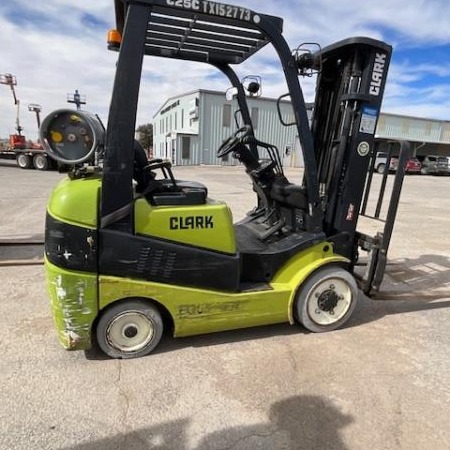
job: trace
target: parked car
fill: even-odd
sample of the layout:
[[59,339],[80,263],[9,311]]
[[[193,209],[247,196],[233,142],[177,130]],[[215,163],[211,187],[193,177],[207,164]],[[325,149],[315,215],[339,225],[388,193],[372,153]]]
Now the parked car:
[[[422,165],[418,158],[414,157],[413,158],[409,158],[406,163],[405,172],[405,173],[410,174],[419,174],[421,173]],[[394,158],[391,158],[389,170],[394,172],[397,170],[398,164],[398,158],[396,157],[392,157]]]
[[[383,152],[378,152],[375,159],[374,170],[383,175],[387,162],[388,154]],[[417,174],[421,173],[421,162],[416,158],[414,157],[407,160],[406,169],[405,168],[406,173],[413,174]],[[398,158],[397,156],[391,157],[389,165],[389,172],[394,172],[397,170],[398,162]]]
[[380,174],[384,173],[385,168],[387,160],[388,154],[383,152],[377,152],[375,161],[374,166],[374,170]]
[[450,157],[444,156],[430,155],[426,155],[422,162],[422,166],[421,173],[424,174],[433,174],[437,175],[446,174],[450,174]]

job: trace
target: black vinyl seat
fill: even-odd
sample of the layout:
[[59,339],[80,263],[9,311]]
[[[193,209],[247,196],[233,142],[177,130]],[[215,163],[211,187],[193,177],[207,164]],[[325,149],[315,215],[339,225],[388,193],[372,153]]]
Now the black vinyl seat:
[[288,182],[285,178],[274,182],[270,193],[271,198],[283,205],[298,208],[306,211],[308,207],[308,201],[306,188],[299,185]]
[[[206,203],[207,195],[207,188],[202,183],[191,181],[175,180],[172,175],[171,164],[160,159],[148,161],[147,156],[141,144],[136,139],[134,142],[134,168],[133,177],[136,181],[136,192],[143,194],[149,203],[158,206],[173,206],[200,205]],[[166,178],[160,179],[156,179],[155,169],[161,169]]]
[[172,179],[165,179],[161,180],[157,180],[161,186],[161,190],[157,189],[149,195],[150,197],[150,202],[157,206],[182,205],[200,205],[206,203],[207,195],[207,187],[200,183],[193,181],[189,181],[175,180],[175,187]]

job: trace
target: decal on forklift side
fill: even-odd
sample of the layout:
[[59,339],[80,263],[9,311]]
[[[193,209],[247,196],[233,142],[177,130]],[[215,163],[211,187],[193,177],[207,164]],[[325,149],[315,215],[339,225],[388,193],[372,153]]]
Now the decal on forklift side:
[[200,12],[202,13],[235,19],[250,21],[251,19],[251,11],[247,9],[204,0],[166,0],[167,5]]
[[197,229],[201,229],[214,228],[213,216],[188,216],[184,217],[180,216],[174,216],[169,218],[169,226],[170,230],[178,230]]
[[184,318],[192,316],[204,315],[234,311],[237,311],[243,305],[242,301],[229,301],[231,302],[212,303],[198,304],[194,304],[180,305],[178,308],[178,314],[179,318]]
[[373,107],[365,106],[362,109],[361,120],[360,125],[359,132],[373,135],[375,132],[378,115],[378,109]]
[[372,72],[372,75],[369,90],[369,94],[376,96],[380,95],[380,89],[383,78],[384,70],[386,63],[386,54],[376,53],[376,55]]

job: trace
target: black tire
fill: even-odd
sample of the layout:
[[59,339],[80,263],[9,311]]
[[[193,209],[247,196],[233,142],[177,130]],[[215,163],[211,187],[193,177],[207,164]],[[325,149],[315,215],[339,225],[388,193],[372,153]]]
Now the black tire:
[[377,169],[376,169],[379,174],[383,174],[385,169],[385,164],[381,163],[383,164],[379,164],[377,167]]
[[32,166],[32,160],[30,156],[23,153],[20,153],[16,155],[16,161],[18,166],[22,169],[30,169]]
[[353,276],[347,271],[342,268],[335,266],[328,266],[316,270],[300,287],[296,295],[295,308],[296,316],[298,320],[304,327],[313,332],[323,332],[335,330],[343,325],[351,316],[356,306],[358,295],[358,290],[356,282]]
[[49,170],[50,166],[50,162],[47,156],[43,154],[35,154],[33,158],[33,166],[38,170],[44,171]]
[[109,356],[113,358],[118,358],[127,359],[141,357],[147,355],[155,349],[161,339],[163,331],[163,321],[160,313],[157,307],[148,302],[138,299],[130,299],[113,305],[105,310],[99,318],[96,329],[96,334],[97,342],[101,350]]

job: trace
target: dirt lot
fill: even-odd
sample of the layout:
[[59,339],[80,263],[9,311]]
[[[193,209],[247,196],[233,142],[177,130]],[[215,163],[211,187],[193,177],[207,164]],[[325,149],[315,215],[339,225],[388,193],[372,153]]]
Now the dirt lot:
[[[59,347],[49,312],[42,266],[0,267],[0,330],[1,365],[0,374],[0,449],[7,449],[226,449],[359,449],[450,449],[450,215],[450,177],[407,176],[393,239],[387,277],[383,285],[383,300],[373,301],[362,296],[352,319],[345,328],[329,334],[311,334],[296,326],[282,325],[174,340],[166,337],[157,352],[145,358],[123,361],[106,359],[96,352],[66,352]],[[0,162],[0,238],[42,236],[46,201],[52,186],[64,175],[20,170],[7,162]],[[240,168],[210,167],[184,168],[177,170],[178,178],[202,181],[207,185],[211,196],[229,202],[237,220],[254,204],[250,185]],[[0,259],[8,257],[3,247]]]

